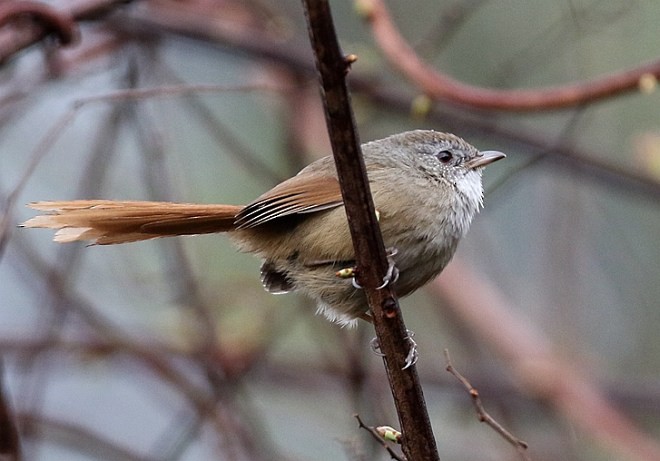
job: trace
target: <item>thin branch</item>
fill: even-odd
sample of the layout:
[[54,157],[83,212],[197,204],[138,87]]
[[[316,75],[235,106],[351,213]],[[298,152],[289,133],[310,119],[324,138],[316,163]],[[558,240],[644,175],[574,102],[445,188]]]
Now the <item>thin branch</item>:
[[4,366],[2,361],[0,361],[0,459],[11,461],[19,461],[21,458],[21,452],[18,432],[14,414],[9,404],[8,399],[4,392],[3,380],[4,374]]
[[39,164],[51,150],[55,144],[75,119],[82,108],[91,103],[130,101],[161,97],[184,96],[203,92],[242,91],[264,91],[273,90],[272,86],[261,84],[229,85],[201,84],[199,85],[176,85],[153,88],[143,88],[122,90],[81,98],[73,102],[72,106],[56,120],[49,130],[45,133],[29,156],[28,164],[24,171],[19,177],[16,184],[4,200],[0,200],[0,261],[2,258],[14,221],[12,212],[19,196]]
[[[184,250],[183,242],[179,239],[171,239],[159,247],[168,279],[168,285],[174,297],[180,304],[181,308],[190,309],[196,321],[195,325],[197,329],[195,333],[197,344],[203,351],[211,351],[217,347],[217,338],[214,318],[211,307],[204,301],[190,262]],[[131,124],[134,128],[142,153],[143,169],[143,182],[148,190],[149,200],[172,200],[172,188],[166,165],[166,153],[162,134],[158,132],[150,113],[144,108],[131,103],[130,108]]]
[[446,370],[458,379],[468,392],[471,398],[480,422],[484,422],[507,441],[514,446],[524,461],[528,461],[531,459],[527,451],[528,447],[527,443],[513,435],[511,432],[506,429],[487,412],[484,407],[477,389],[473,387],[471,383],[459,372],[454,367],[448,350],[445,348],[444,353],[447,363]]
[[392,459],[399,461],[406,461],[406,459],[398,455],[381,436],[374,428],[366,425],[364,423],[358,413],[353,415],[357,419],[359,427],[365,429],[379,444],[383,446],[388,453]]
[[13,215],[12,211],[19,196],[31,176],[38,165],[59,138],[65,129],[74,119],[76,112],[75,110],[70,110],[60,117],[41,139],[31,155],[24,173],[19,177],[18,182],[0,205],[0,261],[2,258],[9,238],[10,232],[14,224]]
[[[552,157],[570,170],[589,175],[600,182],[646,196],[657,196],[660,192],[660,187],[656,181],[632,170],[599,160],[598,156],[564,143],[558,145],[555,141],[531,132],[521,125],[508,129],[493,123],[492,118],[478,119],[449,102],[435,108],[425,117],[428,121],[443,125],[447,131],[454,132],[474,131],[494,137],[499,141],[520,144],[520,153],[539,150],[546,151],[552,146]],[[221,45],[229,52],[273,61],[295,72],[306,75],[313,72],[307,53],[294,45],[283,46],[254,31],[248,36],[238,37],[226,29],[216,25],[213,19],[198,15],[184,14],[185,20],[176,22],[176,18],[181,16],[181,11],[163,4],[146,11],[135,10],[130,14],[131,21],[119,22],[113,26],[128,30],[149,28],[166,34],[177,34],[210,43]],[[377,80],[356,74],[351,75],[351,84],[354,91],[367,98],[379,108],[409,115],[411,101],[415,95],[380,84]]]
[[660,75],[660,59],[635,68],[609,74],[596,79],[573,83],[561,86],[527,90],[503,90],[483,88],[463,83],[441,72],[424,62],[398,31],[383,0],[365,0],[361,10],[371,27],[374,38],[390,63],[431,98],[445,100],[475,108],[505,111],[544,111],[577,106],[634,91],[638,91],[646,84],[647,88],[652,89]]
[[[445,305],[453,310],[474,334],[507,362],[519,384],[531,395],[546,402],[584,433],[616,452],[619,457],[648,461],[660,459],[660,444],[649,435],[644,433],[632,420],[610,402],[603,392],[584,371],[560,358],[553,349],[551,341],[522,315],[515,314],[507,297],[491,283],[476,272],[471,270],[459,259],[455,258],[438,279],[429,285],[433,294],[446,300]],[[470,290],[461,289],[465,280],[470,280]]]
[[22,424],[37,428],[45,436],[39,441],[47,440],[58,445],[75,449],[77,453],[84,453],[89,455],[91,459],[119,460],[124,461],[160,461],[160,458],[142,455],[135,450],[122,446],[107,434],[92,430],[89,425],[82,425],[32,412],[23,412],[16,415]]
[[372,314],[378,342],[382,353],[403,435],[402,449],[409,460],[439,460],[437,449],[420,382],[414,365],[404,369],[408,351],[411,346],[395,293],[390,285],[378,290],[387,271],[388,265],[372,199],[354,121],[346,80],[346,75],[355,57],[345,57],[340,50],[328,2],[316,0],[303,0],[310,37],[321,82],[325,113],[346,212],[355,252],[360,277]]
[[29,1],[26,0],[22,1],[8,1],[0,5],[0,28],[17,21],[27,18],[33,20],[30,27],[26,27],[26,23],[14,29],[14,41],[20,42],[22,37],[28,42],[36,42],[51,33],[57,35],[60,45],[69,45],[76,41],[78,34],[77,26],[73,17],[67,12],[59,11],[52,7],[41,2]]
[[22,15],[29,15],[36,19],[32,27],[15,27],[9,33],[4,35],[0,41],[0,65],[4,63],[14,55],[22,50],[39,42],[53,32],[57,35],[61,45],[65,45],[75,42],[78,33],[76,22],[97,19],[111,12],[117,8],[132,2],[134,0],[87,0],[74,3],[70,9],[55,9],[40,2],[24,1],[5,1],[0,7],[0,26],[7,23]]
[[[29,274],[44,274],[40,279],[30,278],[25,281],[35,285],[42,279],[48,284],[47,289],[57,297],[56,301],[75,314],[99,336],[116,350],[126,351],[127,355],[142,364],[158,378],[172,386],[188,401],[190,406],[201,416],[209,419],[217,434],[231,434],[233,427],[218,406],[218,402],[201,391],[198,385],[160,353],[162,348],[155,349],[150,344],[135,341],[101,313],[95,304],[65,284],[66,274],[62,273],[59,266],[48,263],[17,239],[15,249],[21,252],[9,261]],[[47,338],[43,344],[44,348],[52,344],[53,338]]]

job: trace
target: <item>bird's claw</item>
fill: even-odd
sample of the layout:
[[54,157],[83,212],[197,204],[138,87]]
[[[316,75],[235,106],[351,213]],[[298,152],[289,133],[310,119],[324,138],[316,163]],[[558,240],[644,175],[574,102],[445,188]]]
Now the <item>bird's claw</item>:
[[399,251],[394,247],[387,249],[388,270],[386,274],[383,279],[383,284],[376,289],[378,290],[382,289],[391,283],[394,284],[398,280],[399,276],[399,272],[397,268],[393,258]]
[[409,341],[410,346],[405,362],[405,366],[401,369],[404,370],[416,364],[419,357],[418,347],[416,342],[413,338],[414,336],[414,332],[407,330],[408,335],[406,339]]
[[386,356],[380,350],[380,346],[377,337],[373,337],[375,338],[372,338],[369,344],[371,349],[374,354],[382,357]]
[[[418,347],[416,342],[413,338],[415,333],[407,329],[407,334],[406,339],[410,345],[408,353],[405,360],[405,364],[402,370],[407,369],[416,364],[419,357]],[[377,337],[374,337],[370,342],[370,347],[373,353],[382,357],[386,355],[381,352]]]
[[[394,247],[386,249],[388,264],[388,269],[385,276],[383,278],[383,282],[380,286],[376,287],[376,290],[380,290],[391,284],[395,283],[399,277],[399,272],[393,259],[393,258],[399,251]],[[351,278],[351,282],[354,288],[358,289],[362,289],[362,286],[356,281],[356,272],[355,268],[345,268],[336,272],[336,276],[342,278]]]

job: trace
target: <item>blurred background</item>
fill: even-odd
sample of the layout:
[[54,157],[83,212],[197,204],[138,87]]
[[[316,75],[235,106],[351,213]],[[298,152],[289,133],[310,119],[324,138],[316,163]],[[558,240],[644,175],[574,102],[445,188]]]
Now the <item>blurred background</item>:
[[[368,425],[398,425],[381,359],[370,352],[371,325],[345,330],[314,314],[314,305],[297,295],[271,296],[260,287],[257,258],[236,252],[225,236],[198,236],[105,247],[53,244],[51,231],[16,228],[33,213],[23,205],[36,200],[99,198],[242,204],[248,202],[315,159],[331,153],[301,3],[291,0],[148,0],[140,1],[62,0],[47,3],[78,18],[76,42],[62,48],[52,36],[23,47],[19,38],[44,30],[31,14],[16,14],[0,31],[0,322],[2,410],[17,429],[24,460],[384,460],[390,457],[354,420],[357,412]],[[355,113],[362,142],[419,127],[454,132],[479,148],[504,151],[509,158],[486,169],[486,204],[447,270],[431,286],[401,301],[408,327],[415,332],[421,356],[418,365],[442,460],[520,460],[516,449],[478,420],[466,391],[445,369],[444,348],[450,351],[454,365],[479,390],[487,411],[528,445],[533,460],[660,459],[660,282],[660,100],[652,75],[642,79],[640,89],[563,110],[521,112],[487,111],[429,99],[405,76],[392,69],[362,16],[369,2],[332,1],[335,23],[344,51],[359,56],[350,74]],[[590,79],[659,59],[660,3],[645,1],[566,0],[551,2],[456,0],[387,3],[393,22],[427,64],[467,84],[502,89],[531,89]],[[5,426],[0,438],[10,440],[13,432]],[[1,13],[16,2],[3,1]]]

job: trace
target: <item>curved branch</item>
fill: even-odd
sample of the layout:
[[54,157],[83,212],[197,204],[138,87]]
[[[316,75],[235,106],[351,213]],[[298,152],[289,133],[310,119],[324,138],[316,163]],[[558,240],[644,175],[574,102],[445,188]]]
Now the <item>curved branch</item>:
[[[520,126],[508,129],[494,124],[490,120],[467,117],[464,112],[453,110],[449,111],[446,106],[437,106],[427,116],[429,120],[441,124],[451,131],[475,130],[495,137],[500,141],[522,145],[521,152],[553,150],[563,165],[582,174],[586,173],[601,182],[615,185],[645,196],[656,197],[660,192],[660,188],[657,182],[641,173],[611,165],[582,150],[578,150],[566,143],[558,145],[552,140],[526,130]],[[308,75],[315,70],[306,50],[290,45],[284,46],[270,40],[264,35],[237,36],[220,27],[207,17],[195,17],[182,11],[160,5],[158,9],[131,11],[130,21],[119,21],[113,26],[131,31],[135,28],[153,30],[158,33],[173,33],[210,43],[224,45],[227,50],[273,61],[297,73]],[[408,92],[377,84],[375,80],[364,75],[352,74],[350,78],[352,90],[367,98],[379,108],[409,114],[411,96]],[[185,20],[177,22],[175,18],[183,16]]]
[[56,34],[61,45],[67,45],[75,41],[77,37],[77,28],[74,19],[71,15],[53,8],[45,4],[31,1],[11,1],[0,5],[0,27],[4,26],[12,21],[21,17],[29,17],[35,19],[36,23],[41,25],[42,30],[34,33],[35,37],[51,32]]
[[15,29],[7,36],[0,40],[0,65],[18,52],[40,41],[51,32],[55,32],[61,45],[67,45],[73,43],[78,37],[77,22],[89,19],[95,19],[110,12],[114,8],[131,2],[133,0],[96,0],[85,2],[77,2],[68,11],[57,10],[45,4],[32,1],[11,1],[0,3],[0,27],[21,16],[32,17],[36,19],[34,27]]
[[433,68],[422,60],[407,41],[401,35],[382,0],[369,0],[367,7],[363,10],[376,41],[390,63],[431,98],[447,100],[456,103],[482,109],[509,111],[538,111],[571,107],[638,90],[645,82],[650,81],[653,87],[657,78],[660,78],[660,59],[636,68],[614,73],[590,80],[553,87],[525,90],[503,90],[483,88],[463,83]]

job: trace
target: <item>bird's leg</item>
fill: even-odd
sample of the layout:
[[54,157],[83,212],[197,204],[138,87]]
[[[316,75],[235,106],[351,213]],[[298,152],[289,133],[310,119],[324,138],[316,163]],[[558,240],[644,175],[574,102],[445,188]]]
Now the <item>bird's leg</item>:
[[[388,264],[388,270],[383,279],[383,283],[376,289],[378,290],[382,289],[390,283],[395,283],[399,276],[399,274],[392,257],[397,254],[398,250],[394,247],[386,249]],[[362,286],[356,281],[357,267],[349,267],[347,268],[343,268],[336,272],[335,275],[340,278],[352,278],[352,285],[357,289],[362,289]],[[379,210],[375,210],[376,219],[380,222],[380,214]]]
[[378,337],[373,337],[375,338],[372,338],[369,344],[371,349],[373,353],[379,356],[384,357],[385,355],[380,350],[380,346],[378,342]]
[[418,347],[416,342],[413,338],[415,333],[407,329],[408,336],[405,338],[409,341],[410,347],[407,356],[406,355],[405,365],[402,369],[404,370],[416,364],[419,357]]
[[[393,258],[399,251],[394,247],[386,249],[388,264],[388,269],[385,276],[383,278],[383,283],[375,289],[379,290],[385,288],[388,284],[396,282],[400,275]],[[357,267],[347,267],[336,271],[335,275],[340,278],[352,278],[352,285],[357,289],[362,289],[362,286],[356,281],[357,271]]]
[[[406,338],[410,345],[408,353],[405,360],[405,365],[402,369],[404,370],[416,364],[419,357],[418,349],[416,341],[415,342],[413,338],[415,334],[411,331],[407,329],[407,334],[408,334]],[[377,355],[382,357],[385,355],[380,350],[380,346],[376,337],[374,337],[370,342],[370,347],[373,353]]]
[[383,279],[383,284],[376,289],[381,289],[391,283],[395,283],[399,277],[399,272],[397,268],[394,260],[394,256],[398,253],[398,249],[395,247],[391,247],[386,249],[386,253],[388,264],[388,269]]

